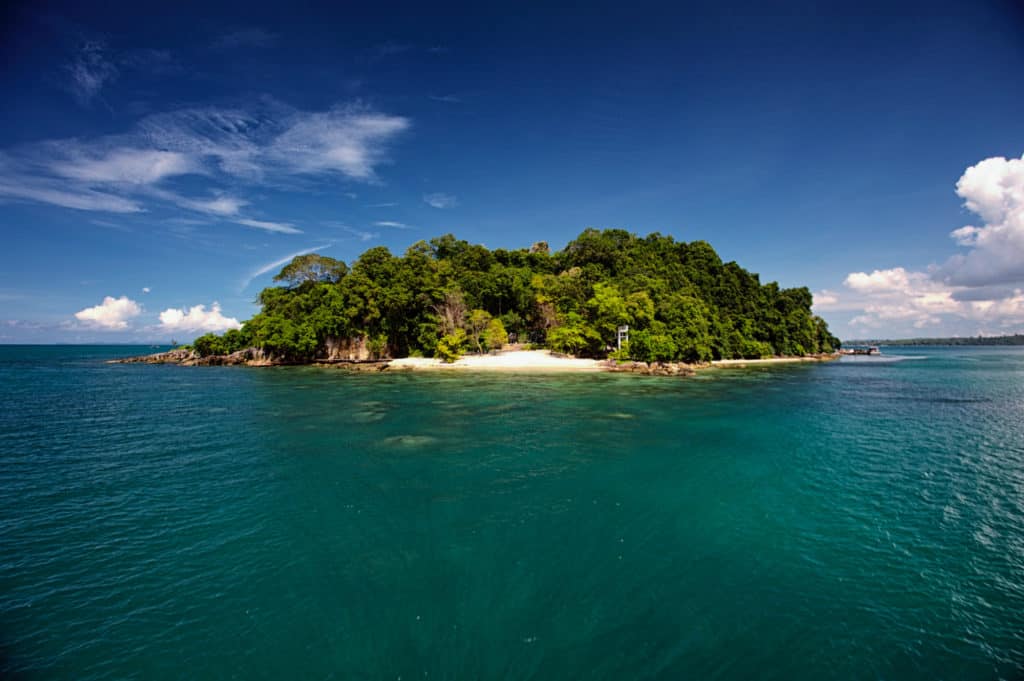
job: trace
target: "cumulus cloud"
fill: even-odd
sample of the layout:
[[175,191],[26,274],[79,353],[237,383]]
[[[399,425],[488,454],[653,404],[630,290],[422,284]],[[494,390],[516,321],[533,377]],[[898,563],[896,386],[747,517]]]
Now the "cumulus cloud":
[[968,250],[922,272],[899,267],[851,273],[844,279],[844,292],[824,291],[816,297],[815,308],[828,314],[831,319],[843,318],[851,330],[874,331],[893,335],[926,328],[939,335],[963,335],[1015,333],[1024,329],[1024,168],[1024,159],[996,157],[986,159],[966,169],[956,184],[956,192],[964,201],[964,207],[980,219],[979,224],[960,227],[949,234],[957,245]]
[[145,294],[147,294],[151,292],[151,291],[150,287],[143,287],[142,292]]
[[980,226],[968,225],[953,231],[950,236],[960,245],[970,249],[967,253],[954,256],[937,271],[937,276],[948,284],[971,287],[1024,284],[1024,155],[1020,159],[999,157],[988,158],[967,169],[957,183],[956,189],[966,208],[980,217],[984,223]]
[[101,304],[81,310],[74,315],[76,319],[91,327],[106,330],[121,330],[129,328],[128,320],[137,316],[142,313],[142,307],[137,303],[126,296],[115,298],[106,295]]
[[[57,140],[30,144],[0,152],[0,199],[37,202],[81,210],[127,213],[148,210],[161,204],[224,219],[249,227],[286,234],[302,232],[286,221],[260,219],[244,214],[248,201],[216,187],[294,186],[295,182],[323,181],[379,182],[378,169],[387,162],[390,143],[411,125],[407,118],[383,113],[357,103],[317,112],[300,111],[266,98],[243,108],[203,108],[185,109],[146,116],[128,133],[91,139]],[[204,175],[206,190],[185,192],[167,187],[169,179],[192,174]]]
[[910,323],[915,328],[938,324],[944,315],[962,312],[960,303],[953,299],[951,288],[932,279],[928,273],[908,271],[901,267],[884,270],[876,270],[870,273],[858,272],[849,274],[843,283],[847,288],[864,296],[863,313],[857,317],[854,323],[870,325],[875,322],[901,321]]
[[931,335],[991,335],[1017,332],[1024,327],[1024,296],[1021,289],[974,289],[950,286],[934,278],[930,272],[915,271],[898,268],[850,273],[844,281],[845,292],[826,291],[815,295],[815,311],[829,315],[830,319],[845,322],[853,335],[898,335],[915,334],[926,328]]
[[223,316],[219,303],[215,302],[208,309],[202,304],[193,306],[187,309],[168,308],[159,314],[160,328],[165,331],[194,332],[217,332],[240,328],[241,324],[237,319]]
[[458,206],[458,202],[456,197],[445,193],[431,193],[423,196],[423,201],[432,207],[440,209],[444,209]]
[[827,289],[825,289],[813,294],[813,307],[817,310],[821,310],[828,309],[838,303],[839,299],[838,295]]

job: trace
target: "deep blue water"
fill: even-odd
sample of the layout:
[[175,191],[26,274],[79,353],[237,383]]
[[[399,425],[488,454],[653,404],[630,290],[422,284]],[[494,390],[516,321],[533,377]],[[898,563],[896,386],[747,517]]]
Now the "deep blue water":
[[0,676],[19,678],[712,679],[1020,679],[1024,674],[1024,348],[886,348],[889,358],[704,373],[693,379],[600,375],[364,375],[329,369],[107,365],[103,360],[148,348],[0,346]]

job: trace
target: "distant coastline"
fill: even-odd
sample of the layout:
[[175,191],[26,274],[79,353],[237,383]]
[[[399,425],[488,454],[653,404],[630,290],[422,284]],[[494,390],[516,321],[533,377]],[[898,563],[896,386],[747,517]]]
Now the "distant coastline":
[[1024,346],[1024,334],[1013,334],[1015,335],[995,336],[929,338],[894,339],[882,339],[850,340],[844,341],[844,345],[904,346]]

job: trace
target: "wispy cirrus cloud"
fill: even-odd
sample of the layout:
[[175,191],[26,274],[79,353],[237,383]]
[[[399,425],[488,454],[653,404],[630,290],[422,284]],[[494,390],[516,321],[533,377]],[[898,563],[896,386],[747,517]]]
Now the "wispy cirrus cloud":
[[270,232],[286,234],[299,234],[303,231],[294,227],[291,223],[277,222],[249,219],[238,219],[233,221],[241,225]]
[[364,243],[371,241],[380,237],[380,233],[371,231],[361,230],[350,227],[343,227],[344,230]]
[[87,187],[70,190],[64,189],[58,182],[44,178],[21,178],[11,179],[0,175],[0,201],[7,199],[43,203],[77,210],[116,213],[136,213],[144,211],[140,204],[130,199],[91,189]]
[[69,76],[68,87],[72,94],[84,105],[89,105],[96,98],[107,83],[116,79],[119,74],[118,69],[110,55],[105,42],[101,40],[83,40],[70,61],[66,64],[65,68]]
[[[292,223],[244,214],[251,201],[236,194],[239,187],[276,186],[294,176],[325,184],[342,182],[379,183],[378,168],[389,161],[389,145],[411,125],[407,118],[378,112],[360,104],[343,105],[319,112],[303,112],[266,98],[248,107],[183,109],[144,117],[129,133],[86,139],[52,140],[0,152],[0,199],[45,203],[75,210],[132,213],[168,206],[219,218],[247,227],[285,234],[302,233]],[[188,192],[167,183],[186,175],[204,175],[206,189]]]
[[444,193],[431,193],[423,195],[423,201],[428,205],[434,208],[441,209],[445,209],[458,206],[458,201],[456,197],[452,195]]
[[133,148],[96,149],[76,144],[54,144],[54,152],[56,156],[50,164],[50,169],[57,175],[70,179],[97,184],[129,184],[144,185],[156,183],[165,178],[198,172],[200,167],[195,160],[179,152]]
[[221,195],[211,199],[202,199],[198,200],[186,199],[178,199],[184,206],[203,213],[221,216],[233,216],[238,215],[240,209],[249,204],[245,200],[230,196]]
[[104,90],[120,79],[122,75],[141,74],[148,76],[167,76],[180,75],[186,71],[175,53],[168,49],[150,48],[114,49],[102,38],[80,36],[68,59],[63,65],[65,87],[83,106],[90,107],[96,99],[100,99]]
[[395,221],[377,221],[372,224],[378,227],[398,229],[411,229],[411,226],[401,222]]
[[309,114],[293,118],[290,125],[268,145],[265,154],[268,161],[287,172],[304,174],[337,173],[359,181],[376,181],[375,167],[385,161],[385,143],[409,127],[409,121],[402,117],[377,114],[356,108],[342,107],[326,112]]
[[148,117],[139,123],[139,132],[150,145],[204,158],[219,171],[236,178],[259,182],[265,178],[296,175],[337,177],[358,182],[377,182],[377,167],[387,162],[389,145],[412,124],[407,118],[378,112],[360,104],[340,105],[323,112],[305,112],[296,110],[266,98],[250,108],[204,108],[186,109]]

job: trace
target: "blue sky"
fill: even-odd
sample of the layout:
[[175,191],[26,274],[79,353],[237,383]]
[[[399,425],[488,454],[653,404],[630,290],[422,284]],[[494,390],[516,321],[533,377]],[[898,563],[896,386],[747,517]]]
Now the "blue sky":
[[816,293],[816,308],[842,338],[1024,332],[1024,13],[1010,1],[945,3],[628,3],[554,9],[542,3],[325,9],[300,3],[265,10],[248,4],[84,7],[82,3],[28,3],[3,9],[0,132],[0,342],[114,342],[184,340],[253,315],[255,294],[291,255],[312,250],[349,261],[370,246],[384,244],[399,254],[412,242],[448,232],[493,247],[522,247],[542,239],[559,248],[587,226],[672,234],[682,240],[707,239],[722,256],[785,286],[807,285]]

